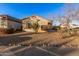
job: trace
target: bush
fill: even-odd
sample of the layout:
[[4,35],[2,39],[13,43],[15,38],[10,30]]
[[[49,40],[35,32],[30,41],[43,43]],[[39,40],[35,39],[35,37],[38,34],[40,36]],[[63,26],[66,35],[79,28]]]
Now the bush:
[[60,26],[53,26],[52,30],[60,30]]
[[5,34],[5,29],[1,28],[0,29],[0,34]]
[[16,32],[22,31],[22,29],[16,29]]
[[5,33],[9,33],[8,34],[14,33],[14,29],[12,28],[8,29],[5,29]]

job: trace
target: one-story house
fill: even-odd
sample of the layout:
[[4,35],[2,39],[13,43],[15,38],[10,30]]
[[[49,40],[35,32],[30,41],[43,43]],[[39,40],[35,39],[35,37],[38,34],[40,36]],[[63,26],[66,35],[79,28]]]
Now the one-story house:
[[33,24],[38,22],[39,27],[38,32],[46,32],[45,28],[48,28],[50,25],[52,28],[52,22],[51,21],[40,16],[32,16],[24,18],[22,20],[22,30],[24,31],[35,32],[35,31],[32,27]]

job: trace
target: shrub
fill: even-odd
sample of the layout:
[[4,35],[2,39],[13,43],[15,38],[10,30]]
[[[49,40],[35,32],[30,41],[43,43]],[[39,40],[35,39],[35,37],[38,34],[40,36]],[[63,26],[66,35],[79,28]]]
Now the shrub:
[[5,33],[9,33],[8,34],[14,33],[14,29],[12,28],[8,29],[5,29]]
[[1,28],[0,29],[0,34],[5,34],[5,29]]
[[53,26],[52,30],[60,30],[60,26]]

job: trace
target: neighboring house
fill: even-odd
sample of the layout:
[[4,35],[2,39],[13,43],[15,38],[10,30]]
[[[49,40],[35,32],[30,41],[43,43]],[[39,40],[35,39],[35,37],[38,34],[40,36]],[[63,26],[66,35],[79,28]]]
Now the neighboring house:
[[61,22],[60,26],[63,30],[64,27],[64,29],[68,29],[79,28],[79,25],[75,24],[74,25],[71,21],[70,23],[70,20],[66,18],[62,18],[62,22]]
[[62,28],[65,28],[70,26],[70,24],[64,23],[62,24],[60,24],[61,29]]
[[65,23],[63,24],[61,24],[60,27],[63,28],[69,28],[70,29],[75,28],[79,28],[79,25],[74,24],[70,23],[69,24]]
[[6,15],[0,15],[0,29],[8,29],[13,28],[14,30],[21,29],[21,22],[17,19],[13,17]]
[[39,16],[32,16],[30,17],[29,17],[22,19],[22,30],[24,31],[35,32],[35,31],[31,26],[38,21],[39,27],[38,32],[45,32],[47,31],[43,29],[50,26],[47,25],[51,25],[52,27],[52,22],[51,21]]
[[71,27],[74,28],[79,28],[79,25],[75,24],[71,24]]

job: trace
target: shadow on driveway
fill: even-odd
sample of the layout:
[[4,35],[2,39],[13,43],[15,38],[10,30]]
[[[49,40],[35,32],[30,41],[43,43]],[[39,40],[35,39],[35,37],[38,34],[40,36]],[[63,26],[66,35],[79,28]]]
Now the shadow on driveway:
[[29,36],[17,35],[14,35],[10,36],[0,37],[0,45],[7,46],[12,45],[16,44],[15,45],[25,41],[30,40],[33,38]]

